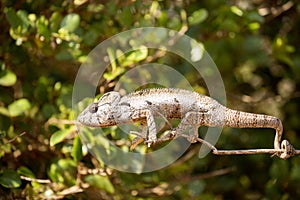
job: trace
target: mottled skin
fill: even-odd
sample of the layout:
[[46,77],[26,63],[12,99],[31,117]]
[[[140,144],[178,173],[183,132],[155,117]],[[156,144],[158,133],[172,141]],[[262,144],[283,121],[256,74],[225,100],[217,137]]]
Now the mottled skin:
[[207,96],[194,92],[181,89],[159,88],[157,89],[148,89],[139,91],[123,96],[114,91],[106,93],[96,102],[88,106],[78,117],[78,121],[86,126],[95,127],[106,127],[121,124],[131,123],[139,121],[142,122],[142,133],[131,132],[140,138],[144,139],[149,146],[157,142],[157,134],[154,117],[160,117],[167,121],[170,119],[182,119],[177,128],[171,130],[169,135],[179,135],[189,128],[189,136],[188,138],[190,142],[195,142],[198,135],[198,127],[203,126],[225,126],[237,128],[272,128],[276,130],[274,145],[274,149],[281,149],[280,144],[283,129],[281,121],[277,118],[272,116],[242,112],[230,109],[220,104],[215,100]]

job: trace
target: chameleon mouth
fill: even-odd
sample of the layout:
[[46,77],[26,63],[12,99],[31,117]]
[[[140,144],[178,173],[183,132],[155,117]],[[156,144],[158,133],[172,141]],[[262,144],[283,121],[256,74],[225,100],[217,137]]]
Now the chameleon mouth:
[[93,104],[92,105],[88,107],[84,110],[78,115],[77,120],[80,124],[90,127],[97,128],[102,127],[106,127],[110,126],[115,125],[115,123],[113,119],[113,117],[102,120],[102,118],[97,115],[100,114],[96,112],[91,112],[91,108],[94,111],[95,107]]
[[84,125],[88,125],[87,122],[86,118],[85,117],[85,112],[87,110],[82,111],[84,112],[81,112],[77,118],[77,121],[82,124]]

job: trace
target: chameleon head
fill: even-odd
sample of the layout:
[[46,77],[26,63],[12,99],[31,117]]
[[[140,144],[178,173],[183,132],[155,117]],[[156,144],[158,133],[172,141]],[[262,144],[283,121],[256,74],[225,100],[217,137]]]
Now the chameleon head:
[[116,124],[114,117],[114,113],[113,112],[116,105],[117,105],[121,98],[119,93],[117,92],[112,91],[112,92],[105,93],[98,101],[91,104],[81,112],[77,119],[81,124],[92,127],[104,127],[111,126]]

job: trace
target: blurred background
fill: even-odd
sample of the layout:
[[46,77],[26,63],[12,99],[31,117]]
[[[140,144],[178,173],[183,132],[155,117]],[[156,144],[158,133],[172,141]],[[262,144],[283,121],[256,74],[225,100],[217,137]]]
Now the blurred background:
[[[193,144],[184,155],[171,165],[158,171],[142,174],[134,174],[121,172],[108,168],[89,154],[78,136],[74,121],[76,116],[72,108],[72,90],[77,71],[91,50],[104,40],[118,33],[135,28],[148,26],[163,27],[179,31],[202,43],[219,68],[225,85],[227,97],[227,106],[234,109],[276,116],[283,121],[285,138],[291,142],[295,148],[300,149],[300,75],[300,14],[300,4],[295,0],[276,0],[272,1],[252,0],[205,1],[183,0],[150,1],[146,0],[124,1],[79,0],[39,1],[26,0],[10,1],[2,0],[0,6],[0,131],[0,199],[154,199],[160,197],[170,199],[300,199],[300,157],[296,156],[286,161],[267,155],[216,156],[211,154],[199,160],[198,153],[201,144]],[[153,62],[172,66],[183,74],[197,91],[208,94],[204,82],[183,61],[172,55],[151,50],[124,55],[128,62],[118,62],[116,66],[109,67],[100,81],[97,94],[113,90],[122,74],[138,65]],[[222,149],[273,148],[274,130],[264,129],[240,129],[224,128],[216,147]],[[130,144],[130,139],[118,137],[118,129],[113,127],[105,130],[108,137],[122,147]],[[116,56],[118,52],[110,51],[109,55]]]

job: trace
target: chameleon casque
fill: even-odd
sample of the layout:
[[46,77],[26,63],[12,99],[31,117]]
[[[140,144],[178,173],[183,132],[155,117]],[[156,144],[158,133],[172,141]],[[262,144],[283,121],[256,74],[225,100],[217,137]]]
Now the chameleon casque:
[[[220,104],[215,100],[207,96],[191,91],[181,89],[163,88],[155,88],[138,91],[122,96],[116,91],[105,93],[98,101],[91,104],[78,116],[78,120],[81,124],[92,127],[107,127],[115,125],[132,123],[140,121],[142,126],[142,132],[129,132],[136,135],[139,140],[143,139],[149,147],[158,141],[155,121],[153,117],[158,117],[163,118],[166,122],[169,119],[181,119],[180,124],[169,132],[170,138],[174,138],[175,135],[180,136],[189,127],[189,131],[187,139],[191,142],[195,142],[198,137],[198,128],[201,126],[226,126],[236,128],[270,128],[275,129],[274,149],[280,150],[288,147],[280,145],[283,129],[281,121],[275,117],[266,115],[243,112],[230,109]],[[292,153],[289,152],[285,153],[277,153],[278,156],[284,159],[290,157]]]

